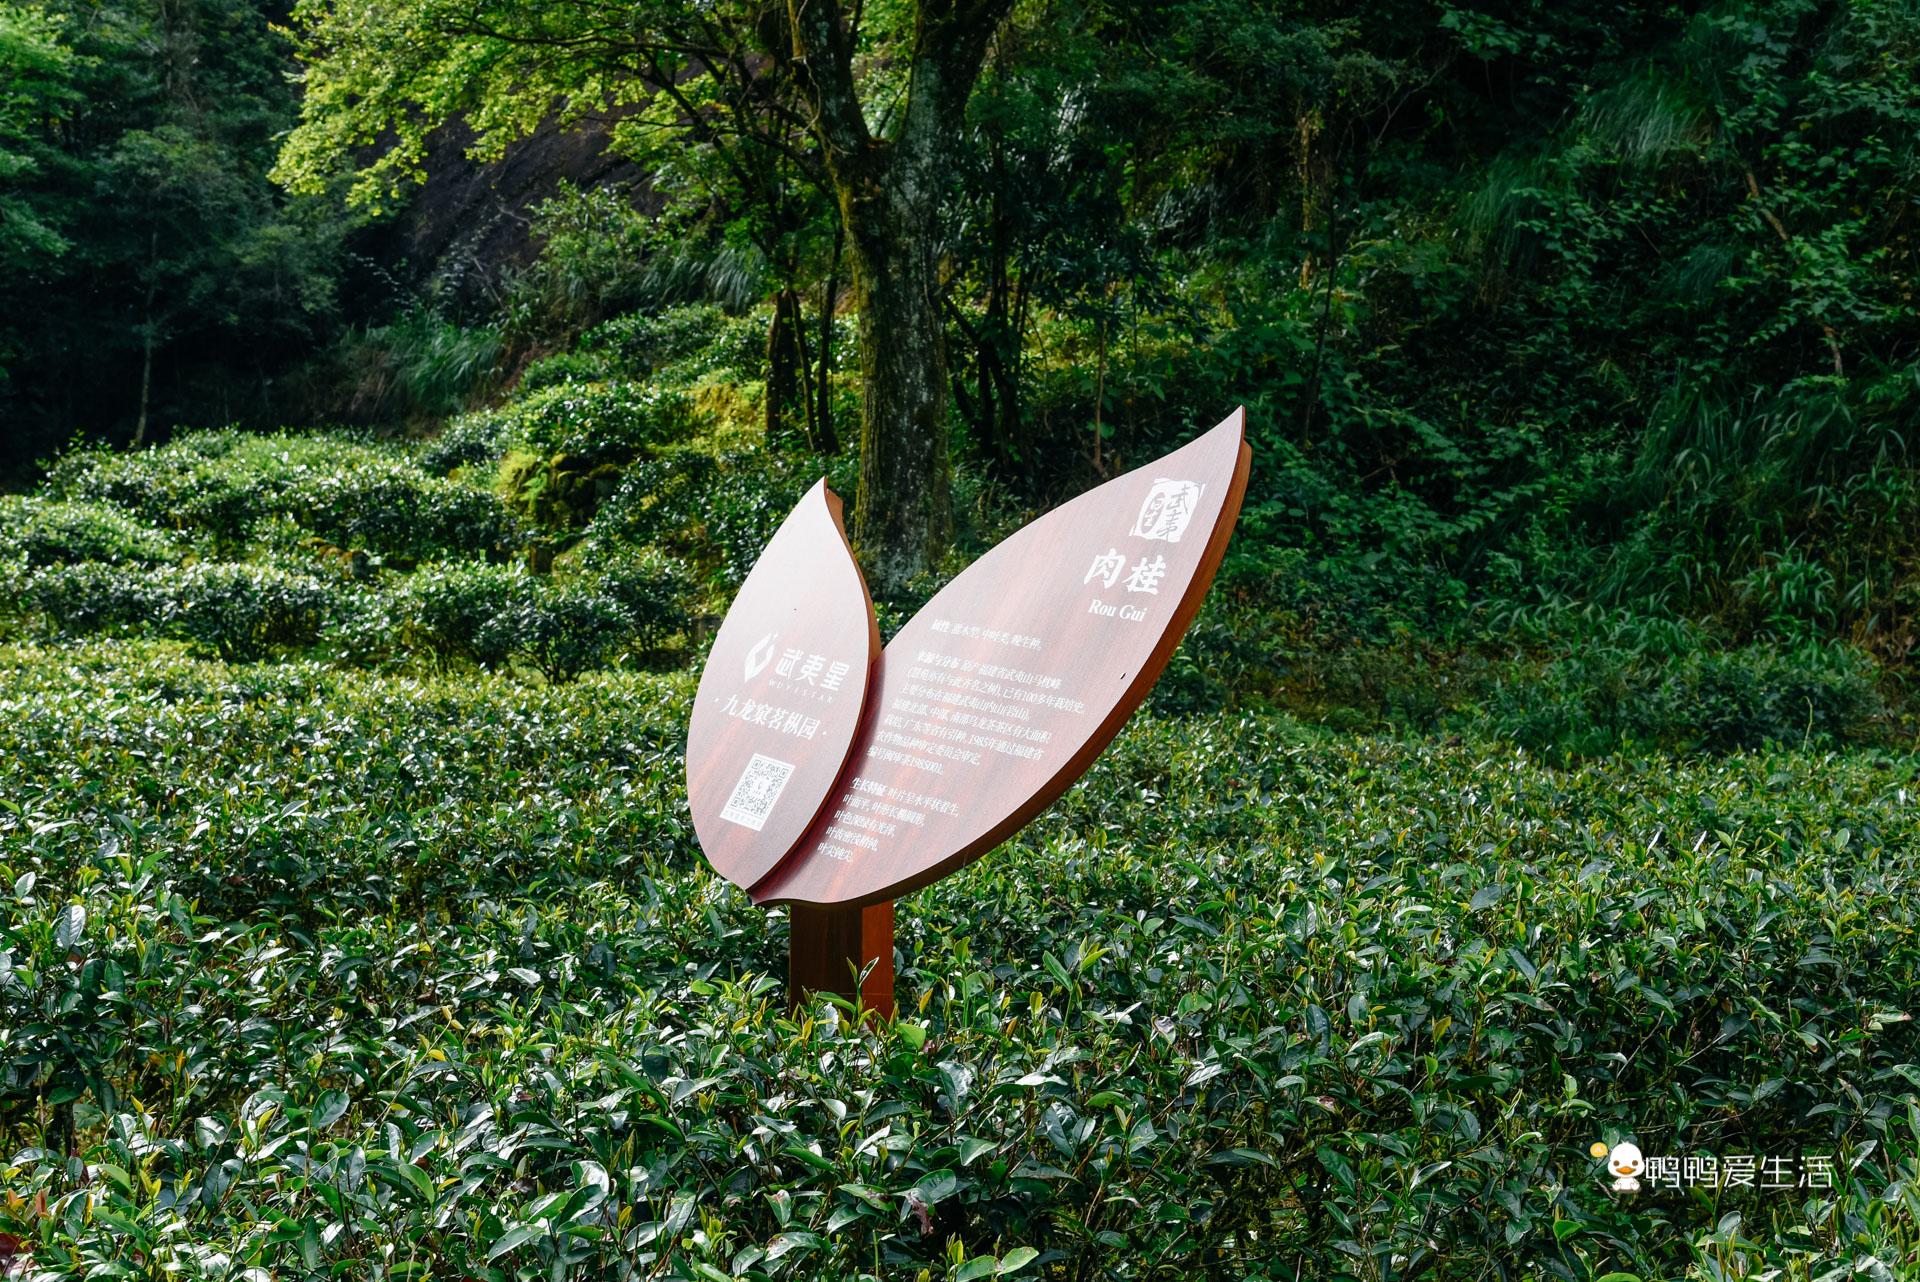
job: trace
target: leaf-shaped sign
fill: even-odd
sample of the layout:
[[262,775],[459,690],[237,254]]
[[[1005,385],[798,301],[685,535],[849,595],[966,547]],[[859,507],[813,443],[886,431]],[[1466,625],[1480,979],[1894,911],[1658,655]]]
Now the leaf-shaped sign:
[[879,643],[871,602],[840,523],[841,502],[821,480],[806,494],[774,535],[736,597],[716,637],[698,687],[689,727],[686,762],[689,803],[698,840],[715,870],[749,890],[791,850],[810,827],[840,772],[861,722]]
[[1245,490],[1250,453],[1244,442],[1244,409],[1166,457],[1096,488],[1019,530],[955,578],[892,638],[877,668],[870,706],[850,756],[814,827],[780,865],[750,890],[756,902],[843,905],[878,904],[928,884],[997,845],[1064,792],[1083,773],[1143,700],[1185,633],[1224,554]]

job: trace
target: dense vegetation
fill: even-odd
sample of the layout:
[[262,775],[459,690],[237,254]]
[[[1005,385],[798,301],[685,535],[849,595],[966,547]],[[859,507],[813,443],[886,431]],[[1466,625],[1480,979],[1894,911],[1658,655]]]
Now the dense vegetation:
[[[1712,649],[1668,637],[1675,660],[1652,663],[1623,635],[1566,660],[1509,664],[1476,702],[1423,704],[1447,737],[1343,731],[1340,718],[1400,722],[1425,668],[1387,663],[1393,707],[1368,703],[1365,660],[1320,658],[1350,682],[1312,724],[1225,695],[1266,601],[1251,569],[1223,588],[1146,713],[1079,789],[1007,849],[914,899],[900,920],[901,1022],[865,1027],[827,998],[791,1020],[778,1004],[784,926],[705,869],[685,817],[679,758],[699,633],[815,469],[700,408],[739,383],[740,327],[711,311],[616,327],[564,363],[644,361],[645,382],[553,381],[413,446],[324,435],[184,434],[159,449],[68,453],[37,492],[0,506],[7,569],[0,937],[0,1232],[39,1277],[175,1274],[756,1277],[1677,1275],[1814,1277],[1845,1261],[1879,1277],[1920,1253],[1914,758],[1842,743],[1872,729],[1873,671],[1853,650]],[[1630,1135],[1652,1152],[1831,1155],[1834,1187],[1615,1197],[1584,1147]],[[983,495],[974,538],[998,533]]]
[[[707,872],[686,821],[679,755],[703,644],[774,526],[819,475],[848,497],[873,484],[868,274],[808,106],[805,61],[754,56],[770,33],[737,4],[554,4],[0,0],[0,407],[15,492],[0,495],[0,1272],[63,1277],[1243,1278],[1894,1278],[1920,1270],[1920,849],[1911,675],[1920,578],[1920,312],[1920,17],[1908,4],[1516,5],[946,5],[867,0],[836,39],[872,132],[897,138],[917,24],[931,12],[993,20],[963,116],[944,121],[935,253],[944,524],[927,569],[879,585],[883,631],[1025,518],[1248,404],[1256,467],[1240,528],[1206,609],[1143,712],[1083,785],[1004,849],[901,906],[899,1022],[876,1028],[827,998],[790,1018],[778,997],[786,925]],[[568,136],[598,137],[628,164],[603,185],[550,182],[521,252],[408,257],[453,183],[535,164]],[[1612,1194],[1587,1145],[1632,1137],[1650,1154],[1831,1156],[1833,1187]],[[664,28],[688,38],[664,98],[634,68]]]

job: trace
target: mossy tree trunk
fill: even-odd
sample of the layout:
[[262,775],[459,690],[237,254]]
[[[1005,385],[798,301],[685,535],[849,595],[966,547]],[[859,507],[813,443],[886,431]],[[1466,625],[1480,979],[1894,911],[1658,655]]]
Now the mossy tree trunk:
[[869,575],[890,588],[935,565],[951,537],[947,372],[929,208],[923,208],[910,192],[881,195],[882,207],[850,219],[859,331],[862,404],[859,486],[855,507],[855,527]]
[[858,307],[863,393],[859,490],[855,500],[854,538],[872,585],[885,594],[936,564],[951,536],[947,409],[948,379],[936,259],[937,218],[943,182],[959,145],[966,107],[993,34],[1012,7],[1012,0],[921,0],[905,105],[891,138],[870,133],[853,74],[854,36],[837,4],[814,2],[788,5],[769,44],[806,99],[848,240]]

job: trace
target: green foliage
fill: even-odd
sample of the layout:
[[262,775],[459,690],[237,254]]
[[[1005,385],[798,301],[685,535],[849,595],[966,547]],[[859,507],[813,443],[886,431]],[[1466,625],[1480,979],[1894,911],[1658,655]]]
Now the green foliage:
[[556,194],[533,208],[531,233],[541,246],[536,259],[512,277],[503,309],[509,330],[530,337],[574,334],[612,313],[641,306],[650,301],[655,259],[664,246],[662,232],[653,219],[635,209],[622,191],[607,189],[581,189],[563,180]]
[[339,469],[319,468],[289,477],[279,496],[279,510],[327,542],[343,547],[372,550],[403,562],[435,556],[482,553],[513,546],[519,537],[515,522],[494,493],[434,477],[425,477],[410,465],[382,460]]
[[599,506],[616,492],[626,463],[687,434],[693,426],[689,403],[683,395],[639,384],[561,384],[533,394],[509,411],[509,424],[497,439],[511,443],[500,465],[496,486],[535,523],[552,530],[573,530],[585,525]]
[[443,660],[466,660],[489,668],[505,662],[515,648],[509,620],[513,612],[534,590],[532,579],[522,566],[458,562],[421,567],[405,581],[403,616],[417,634],[411,639]]
[[119,505],[153,523],[205,535],[222,549],[243,546],[270,516],[289,519],[324,542],[405,562],[440,555],[476,555],[516,544],[518,524],[492,491],[427,474],[384,449],[332,435],[261,435],[224,431],[186,434],[158,449],[126,453],[90,449],[67,455],[52,465],[48,484],[55,494]]
[[[0,1242],[20,1240],[36,1276],[883,1277],[1887,1277],[1920,1258],[1915,772],[1899,702],[1920,603],[1913,246],[1920,23],[1901,5],[1517,6],[1022,6],[996,39],[932,228],[949,328],[961,547],[1177,443],[1244,400],[1256,455],[1245,512],[1207,608],[1141,716],[1073,793],[983,862],[916,895],[897,939],[903,1018],[874,1028],[833,1003],[779,1006],[784,928],[704,870],[683,807],[689,671],[700,637],[799,495],[822,475],[850,496],[857,461],[758,446],[738,430],[773,382],[764,296],[777,288],[834,347],[824,399],[851,423],[858,281],[802,129],[757,162],[724,131],[761,126],[793,84],[766,70],[758,99],[635,52],[662,22],[705,40],[743,10],[642,4],[579,46],[584,9],[311,0],[304,123],[281,152],[281,174],[314,197],[305,226],[253,181],[290,102],[254,9],[0,7],[0,309],[59,302],[43,335],[0,324],[0,365],[62,352],[34,410],[82,418],[95,377],[124,418],[132,358],[152,342],[159,378],[241,334],[309,335],[329,308],[337,163],[389,141],[361,186],[379,201],[424,170],[435,121],[463,114],[483,159],[544,122],[614,106],[616,149],[645,166],[658,217],[617,192],[564,189],[534,219],[541,248],[491,319],[418,305],[336,349],[350,415],[455,422],[418,447],[337,435],[184,433],[158,450],[59,458],[42,495],[0,502],[0,979]],[[1586,1145],[1628,1137],[1665,1154],[1832,1154],[1834,1189],[1611,1196]],[[867,118],[896,127],[917,7],[873,5],[857,37]],[[879,602],[887,628],[940,585],[935,572]]]
[[[29,275],[66,252],[71,245],[48,220],[46,213],[18,191],[41,166],[33,147],[36,122],[69,107],[76,97],[72,83],[75,69],[73,50],[63,39],[63,22],[40,5],[0,4],[0,180],[8,184],[0,199],[0,269],[9,274]],[[7,365],[18,336],[0,337],[0,387],[8,380]]]
[[261,658],[278,648],[308,645],[317,639],[336,593],[332,587],[315,579],[262,565],[202,564],[187,567],[157,581],[157,589],[164,593],[163,625],[229,661],[245,661]]
[[180,541],[168,532],[143,524],[111,504],[79,500],[65,501],[37,496],[0,495],[0,558],[17,558],[32,567],[83,561],[150,565],[175,561],[183,554]]
[[156,625],[167,600],[163,590],[148,570],[84,561],[78,564],[54,566],[9,585],[14,591],[16,605],[45,616],[53,626],[71,635],[144,629]]
[[0,6],[0,305],[0,402],[18,453],[26,458],[68,437],[77,426],[121,440],[143,429],[150,439],[175,422],[223,422],[268,413],[297,383],[274,378],[332,330],[346,218],[326,199],[290,202],[265,177],[275,138],[289,123],[298,92],[286,74],[286,47],[267,25],[271,9],[246,0],[48,0]]
[[462,325],[429,306],[417,304],[393,320],[345,335],[335,355],[345,412],[361,420],[436,420],[468,408],[498,387],[507,350],[506,339],[493,327]]
[[1570,653],[1516,671],[1499,681],[1487,704],[1488,725],[1515,742],[1555,760],[1625,751],[1724,752],[1781,743],[1816,749],[1871,737],[1871,719],[1882,710],[1871,659],[1839,643],[1808,642],[1792,649],[1762,643],[1725,651],[1689,646],[1676,653],[1650,653],[1631,639],[1594,637]]
[[572,565],[567,573],[551,578],[530,574],[521,566],[457,563],[424,567],[404,580],[392,609],[406,643],[433,656],[441,665],[461,660],[492,668],[521,657],[555,684],[571,681],[586,669],[610,665],[637,649],[656,649],[687,626],[692,587],[684,568],[660,554],[646,552],[605,564]]
[[452,420],[445,429],[426,443],[420,453],[421,466],[430,472],[442,474],[465,468],[496,465],[506,451],[514,428],[513,417],[509,414],[482,409],[461,415]]
[[681,386],[713,373],[730,373],[739,376],[758,369],[764,356],[764,317],[730,318],[716,306],[695,304],[669,308],[657,313],[635,312],[618,316],[585,332],[570,349],[529,365],[520,385],[527,391],[537,391],[557,383],[639,378]]
[[584,532],[583,547],[604,552],[635,546],[657,546],[701,569],[719,586],[738,588],[767,542],[801,496],[825,473],[833,484],[845,487],[834,475],[847,461],[772,454],[762,450],[713,451],[690,447],[666,450],[626,469],[617,489],[598,510]]
[[[486,675],[453,682],[331,673],[304,663],[234,670],[124,643],[0,654],[0,1132],[10,1169],[0,1222],[43,1273],[194,1266],[211,1252],[270,1272],[359,1272],[409,1256],[472,1277],[589,1277],[637,1267],[663,1277],[1294,1276],[1728,1276],[1724,1263],[1811,1277],[1839,1267],[1896,1271],[1920,1244],[1915,938],[1913,764],[1905,759],[1791,750],[1697,761],[1608,759],[1561,772],[1487,744],[1330,738],[1273,718],[1138,719],[1080,787],[997,854],[918,895],[899,923],[901,1021],[873,1029],[825,1001],[789,1018],[777,999],[784,929],[704,870],[676,796],[690,676],[607,673],[549,689]],[[1654,1153],[1832,1155],[1833,1189],[1612,1196],[1586,1146],[1627,1137]]]
[[684,439],[694,427],[690,403],[684,394],[649,383],[615,382],[551,387],[518,400],[510,411],[513,443],[544,454],[574,456],[593,462],[627,462],[652,447]]
[[231,662],[258,660],[279,648],[304,646],[316,642],[336,598],[336,589],[320,580],[267,565],[227,563],[140,567],[83,563],[51,567],[28,579],[21,594],[26,605],[72,636],[103,632],[145,632],[179,637]]
[[569,682],[586,669],[605,666],[630,645],[638,628],[638,621],[620,598],[589,585],[561,582],[515,609],[505,620],[519,647],[544,676],[555,685]]

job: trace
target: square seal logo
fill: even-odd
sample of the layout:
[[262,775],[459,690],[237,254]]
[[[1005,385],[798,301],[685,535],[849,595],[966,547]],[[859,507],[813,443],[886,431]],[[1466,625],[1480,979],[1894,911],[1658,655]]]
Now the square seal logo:
[[1137,537],[1174,543],[1179,542],[1198,507],[1204,487],[1191,481],[1157,478],[1143,501],[1131,534]]

